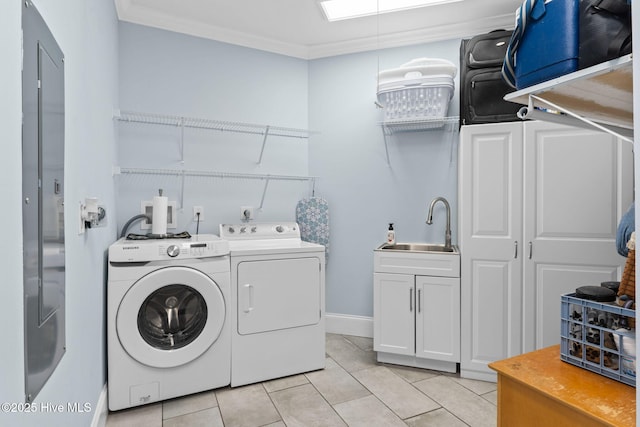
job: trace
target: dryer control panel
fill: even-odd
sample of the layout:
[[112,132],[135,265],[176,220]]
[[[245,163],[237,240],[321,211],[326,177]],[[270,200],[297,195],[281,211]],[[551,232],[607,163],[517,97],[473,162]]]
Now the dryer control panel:
[[298,224],[294,222],[281,222],[279,223],[251,223],[229,224],[220,224],[219,229],[221,238],[228,240],[239,240],[250,239],[254,240],[265,239],[300,239],[300,230]]
[[214,235],[195,235],[188,239],[166,239],[132,240],[121,239],[109,247],[109,262],[143,262],[173,259],[179,259],[213,257],[223,256],[229,254],[229,246],[228,242]]

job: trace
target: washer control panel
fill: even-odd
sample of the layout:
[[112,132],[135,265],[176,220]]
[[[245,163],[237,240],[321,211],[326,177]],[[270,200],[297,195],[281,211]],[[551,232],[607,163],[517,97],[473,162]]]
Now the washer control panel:
[[294,222],[282,222],[278,223],[252,223],[230,224],[220,224],[219,229],[221,238],[226,240],[259,239],[300,238],[300,232],[298,224]]
[[144,262],[162,260],[213,257],[223,256],[229,254],[229,242],[214,235],[197,235],[187,239],[167,239],[131,240],[121,239],[109,247],[109,262]]

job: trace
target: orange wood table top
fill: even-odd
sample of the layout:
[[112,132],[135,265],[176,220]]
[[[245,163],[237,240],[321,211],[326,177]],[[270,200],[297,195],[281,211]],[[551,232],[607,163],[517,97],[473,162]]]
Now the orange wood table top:
[[[524,417],[528,410],[536,411],[549,411],[561,413],[566,420],[584,417],[594,422],[593,425],[636,426],[636,388],[627,385],[562,361],[560,357],[560,346],[556,345],[491,363],[489,367],[498,372],[498,423],[506,426],[510,422],[514,422],[516,416]],[[537,414],[538,419],[555,419],[553,414]]]

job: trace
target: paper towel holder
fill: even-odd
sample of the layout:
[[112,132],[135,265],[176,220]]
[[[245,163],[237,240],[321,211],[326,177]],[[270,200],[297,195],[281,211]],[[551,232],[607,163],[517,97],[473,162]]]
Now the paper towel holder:
[[[177,202],[169,200],[167,207],[167,229],[173,229],[177,228]],[[153,200],[142,200],[140,206],[140,213],[148,216],[149,218],[153,218]],[[152,223],[149,219],[145,219],[140,222],[140,230],[152,230]]]

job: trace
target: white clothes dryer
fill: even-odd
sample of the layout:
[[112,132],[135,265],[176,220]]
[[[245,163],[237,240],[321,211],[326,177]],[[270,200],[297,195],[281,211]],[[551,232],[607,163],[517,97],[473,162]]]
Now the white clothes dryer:
[[255,224],[220,224],[220,236],[229,242],[231,258],[231,281],[232,353],[231,386],[237,386],[325,368],[325,246],[302,241],[298,225],[294,223],[257,223]]
[[229,248],[227,242],[214,235],[200,235],[184,239],[134,240],[120,239],[109,247],[107,303],[108,389],[109,410],[117,410],[172,398],[228,385],[230,381],[230,359],[231,355],[229,302],[230,294]]

